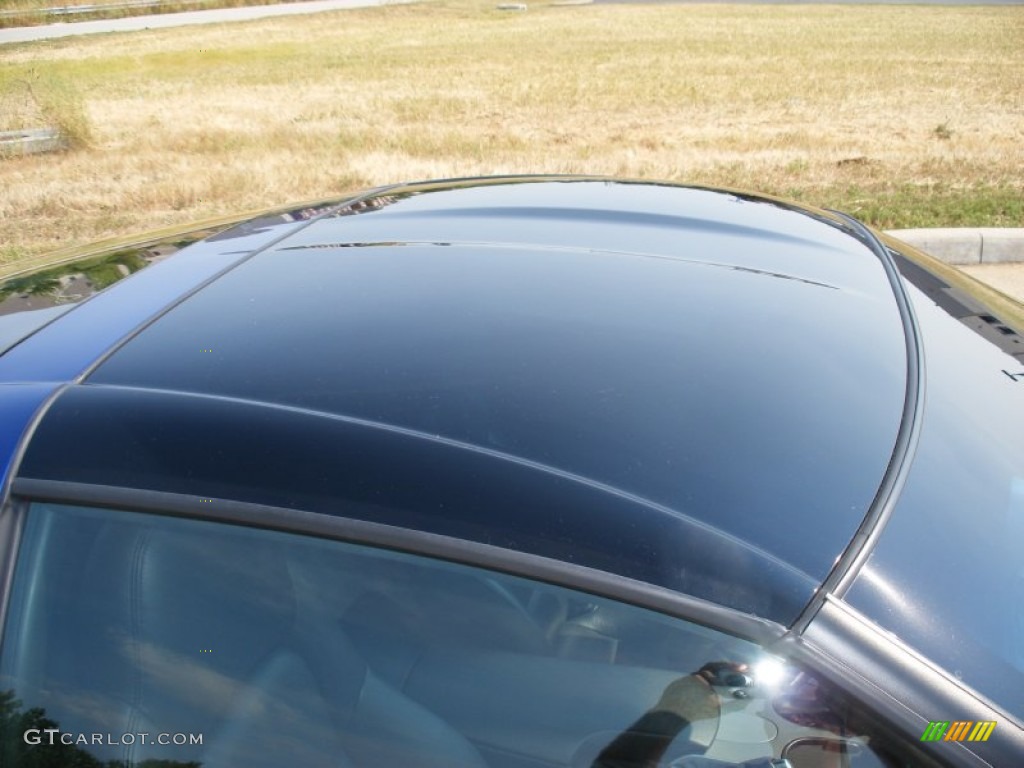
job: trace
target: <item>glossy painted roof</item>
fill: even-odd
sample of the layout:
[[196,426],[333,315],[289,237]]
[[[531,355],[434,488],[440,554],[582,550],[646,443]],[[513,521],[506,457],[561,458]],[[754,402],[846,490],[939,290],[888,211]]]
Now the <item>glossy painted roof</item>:
[[26,454],[21,476],[177,492],[342,514],[467,538],[598,567],[787,623],[794,619],[850,540],[871,502],[892,452],[904,399],[906,364],[901,318],[881,261],[836,218],[765,199],[712,190],[600,180],[509,179],[389,189],[286,232],[151,322],[59,398],[44,418]]

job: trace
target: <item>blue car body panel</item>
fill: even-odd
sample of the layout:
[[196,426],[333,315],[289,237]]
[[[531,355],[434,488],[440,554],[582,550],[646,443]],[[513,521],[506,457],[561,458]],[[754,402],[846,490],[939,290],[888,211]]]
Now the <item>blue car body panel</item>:
[[246,223],[190,246],[174,256],[142,271],[129,281],[118,282],[62,315],[35,331],[29,343],[16,344],[0,357],[0,383],[31,381],[71,381],[78,377],[129,334],[149,321],[198,286],[237,264],[256,251],[305,226],[308,222],[283,220],[279,215]]
[[[0,415],[0,488],[4,488],[20,441],[47,397],[61,385],[75,380],[124,339],[189,292],[282,237],[308,224],[309,220],[341,205],[337,200],[311,206],[266,214],[246,221],[192,245],[136,275],[129,281],[120,282],[76,305],[52,306],[9,317],[0,356]],[[27,322],[21,318],[33,315]]]
[[[909,287],[923,333],[929,377],[922,432],[911,475],[878,544],[845,597],[849,604],[978,691],[982,691],[1008,713],[1024,720],[1024,610],[1019,599],[1024,582],[1021,553],[1024,537],[1024,366],[1019,356],[1021,337],[986,311],[964,313],[965,305],[938,304],[922,290],[934,286],[933,280]],[[981,338],[976,324],[992,341]]]
[[22,439],[33,419],[53,393],[59,388],[60,384],[52,382],[7,384],[0,385],[0,489],[7,488]]

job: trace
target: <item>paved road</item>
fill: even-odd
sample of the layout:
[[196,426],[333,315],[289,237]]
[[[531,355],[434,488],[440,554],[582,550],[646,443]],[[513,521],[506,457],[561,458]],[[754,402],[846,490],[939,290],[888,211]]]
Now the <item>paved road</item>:
[[0,29],[0,44],[28,42],[80,35],[113,32],[118,32],[257,19],[280,16],[317,13],[327,11],[408,2],[412,0],[311,0],[306,2],[152,15],[146,15],[115,19],[53,24],[32,27]]

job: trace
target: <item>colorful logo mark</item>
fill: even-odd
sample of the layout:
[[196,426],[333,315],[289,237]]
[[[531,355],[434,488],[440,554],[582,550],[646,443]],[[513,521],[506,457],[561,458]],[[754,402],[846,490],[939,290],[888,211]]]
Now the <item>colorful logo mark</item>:
[[977,722],[969,721],[931,721],[920,738],[921,742],[947,741],[966,741],[983,742],[989,739],[997,723],[993,721],[981,721]]

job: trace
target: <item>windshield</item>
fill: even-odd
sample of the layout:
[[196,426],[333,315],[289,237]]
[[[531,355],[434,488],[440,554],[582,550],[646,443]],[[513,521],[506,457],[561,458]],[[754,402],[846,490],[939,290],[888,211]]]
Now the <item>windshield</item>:
[[[694,623],[574,590],[418,556],[264,530],[129,512],[35,504],[28,513],[0,662],[0,700],[5,756],[50,755],[66,766],[363,766],[636,768],[670,763],[677,768],[729,765],[781,765],[781,755],[793,766],[906,766],[866,731],[853,710],[809,675],[789,667],[754,643]],[[821,763],[822,755],[840,755],[846,763]]]

